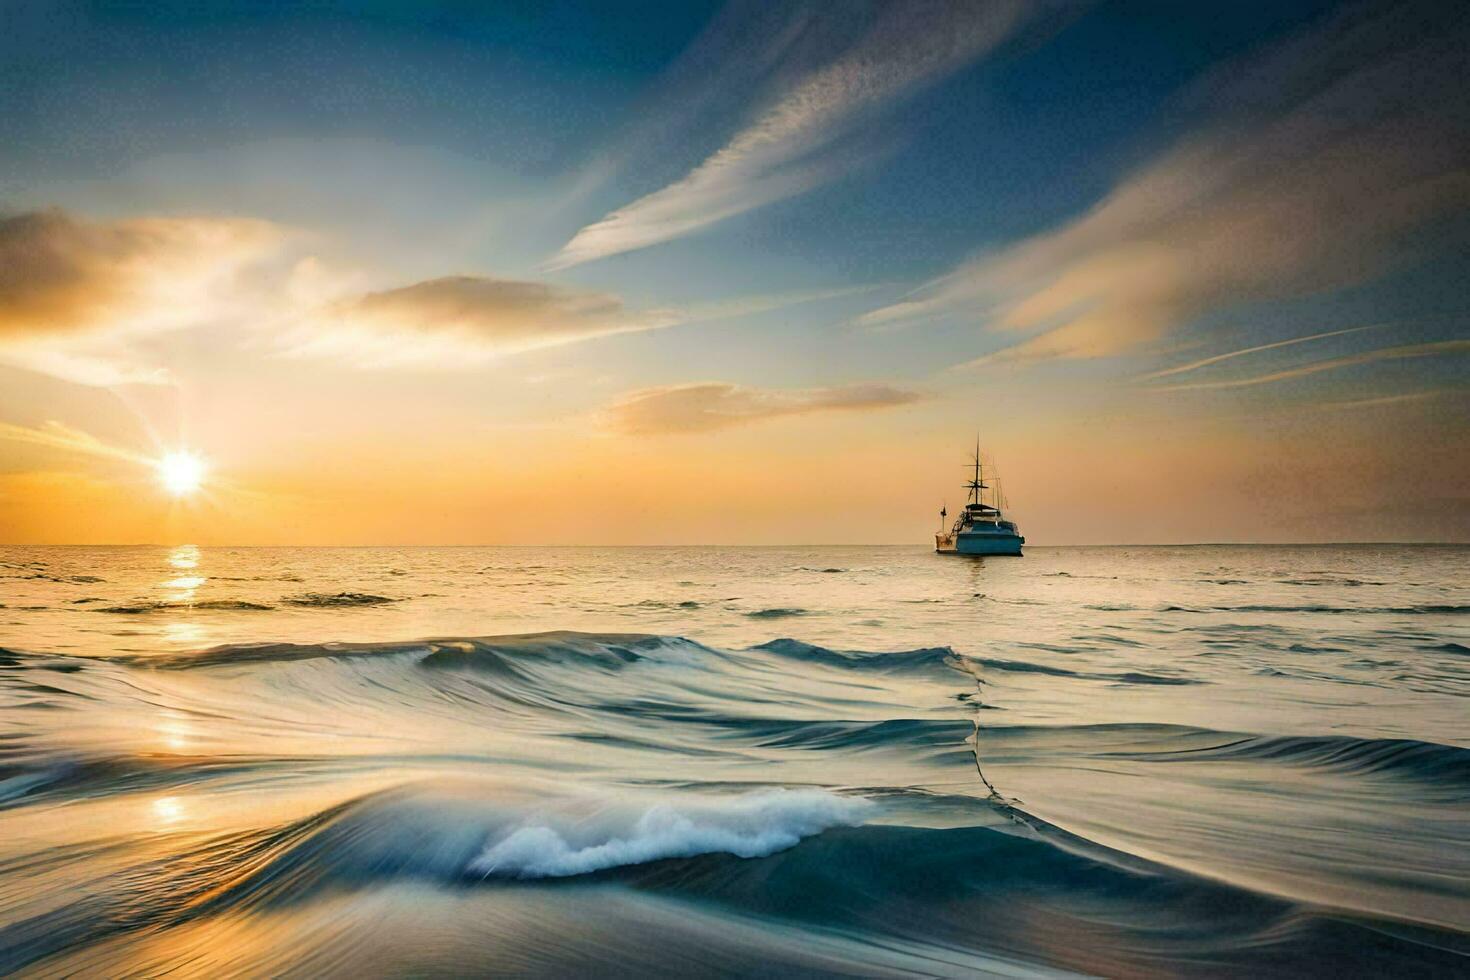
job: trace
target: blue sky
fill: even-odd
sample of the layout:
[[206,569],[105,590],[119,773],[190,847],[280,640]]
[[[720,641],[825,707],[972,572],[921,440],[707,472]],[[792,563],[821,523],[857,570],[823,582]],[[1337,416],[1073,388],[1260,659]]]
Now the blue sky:
[[[1470,113],[1465,83],[1466,13],[1453,4],[877,3],[867,4],[31,3],[6,6],[0,40],[0,244],[16,272],[0,279],[0,422],[11,427],[12,520],[45,538],[65,521],[32,515],[36,474],[87,472],[89,454],[35,437],[49,423],[147,453],[187,438],[233,466],[243,487],[267,459],[328,459],[347,481],[370,441],[421,432],[425,462],[479,466],[508,480],[506,454],[483,449],[487,432],[530,468],[544,447],[602,460],[629,489],[605,514],[615,540],[703,540],[709,526],[694,508],[673,531],[649,518],[650,501],[687,492],[707,467],[805,468],[787,506],[744,506],[721,540],[904,540],[921,531],[953,460],[979,427],[1043,539],[1458,538],[1470,533],[1465,454]],[[858,475],[886,452],[902,473],[847,514],[859,529],[821,528],[821,486]],[[1135,500],[1103,528],[1068,459]],[[372,541],[402,521],[364,501],[362,521],[334,523],[330,540]],[[517,536],[444,488],[441,506],[483,541]],[[320,422],[306,431],[230,420],[263,399]],[[1303,494],[1342,466],[1371,478],[1324,511]],[[544,528],[575,478],[543,468],[514,480],[546,486]],[[268,538],[267,518],[212,513],[219,537]],[[328,485],[272,472],[296,500],[330,496]],[[106,534],[146,538],[153,518],[143,513]],[[662,490],[641,487],[632,458],[662,473]],[[1219,486],[1232,471],[1253,491]]]

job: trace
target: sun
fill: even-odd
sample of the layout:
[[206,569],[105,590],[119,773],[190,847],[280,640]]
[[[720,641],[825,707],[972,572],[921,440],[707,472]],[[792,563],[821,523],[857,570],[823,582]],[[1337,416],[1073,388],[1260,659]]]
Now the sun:
[[186,451],[179,451],[168,454],[157,462],[157,471],[160,479],[166,489],[177,497],[187,495],[199,490],[205,474],[206,465],[203,459],[194,453]]

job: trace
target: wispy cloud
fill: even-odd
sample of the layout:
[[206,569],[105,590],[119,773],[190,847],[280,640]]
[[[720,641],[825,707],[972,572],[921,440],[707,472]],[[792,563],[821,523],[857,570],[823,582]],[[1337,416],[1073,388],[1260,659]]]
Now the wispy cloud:
[[1432,401],[1458,395],[1462,397],[1470,393],[1463,389],[1432,389],[1430,390],[1354,399],[1319,402],[1312,406],[1313,410],[1321,412],[1346,411],[1404,405]]
[[877,383],[803,389],[768,389],[713,382],[646,388],[626,394],[603,411],[608,426],[626,433],[639,435],[705,432],[772,418],[821,412],[878,410],[911,404],[923,398],[919,393]]
[[938,316],[964,316],[1004,331],[1033,335],[988,357],[989,362],[1115,355],[1150,342],[1211,310],[1335,289],[1376,278],[1411,254],[1414,232],[1470,204],[1470,115],[1463,93],[1470,25],[1451,5],[1402,5],[1385,12],[1353,11],[1272,50],[1224,67],[1199,84],[1194,97],[1213,107],[1209,121],[1069,225],[974,260],[917,292],[912,298],[866,315],[869,324]]
[[325,357],[364,367],[447,364],[477,364],[501,355],[566,344],[604,336],[673,325],[680,317],[669,311],[632,312],[613,294],[569,289],[540,282],[453,275],[398,288],[355,295],[307,313],[281,338],[282,350],[292,356]]
[[386,290],[352,293],[344,297],[303,307],[278,334],[277,347],[284,356],[322,358],[361,368],[469,368],[511,354],[571,344],[604,337],[759,314],[799,304],[814,303],[855,294],[870,288],[865,286],[757,295],[687,306],[632,309],[613,293],[575,289],[543,282],[453,275]]
[[533,281],[469,275],[445,276],[385,289],[369,289],[364,271],[299,256],[299,240],[278,226],[246,220],[141,217],[116,221],[93,221],[54,208],[0,219],[0,361],[80,383],[99,386],[172,383],[171,373],[142,354],[145,340],[163,331],[210,325],[234,329],[251,325],[254,342],[237,330],[241,343],[284,356],[316,358],[355,368],[469,368],[506,355],[621,334],[744,316],[851,295],[871,287],[859,286],[749,296],[682,307],[630,308],[618,295]]
[[1422,358],[1470,352],[1470,339],[1453,339],[1444,341],[1389,347],[1313,362],[1295,367],[1247,378],[1153,386],[1149,390],[1163,392],[1193,390],[1211,390],[1250,387],[1290,380],[1320,373],[1384,361]]
[[107,443],[90,434],[54,420],[48,420],[40,425],[32,427],[0,422],[0,440],[36,446],[72,455],[121,461],[141,465],[152,465],[154,461],[141,453]]
[[[847,146],[842,153],[828,152],[862,120],[969,63],[1007,38],[1033,8],[1014,0],[971,3],[921,0],[886,6],[871,27],[844,52],[786,86],[757,118],[681,179],[625,206],[578,231],[548,264],[548,268],[562,268],[679,238],[725,219],[804,192],[848,170],[863,154]],[[782,49],[791,43],[789,33],[777,36]]]
[[1239,357],[1256,353],[1288,347],[1304,343],[1357,333],[1374,328],[1370,325],[1330,331],[1264,344],[1257,345],[1196,360],[1188,363],[1142,375],[1139,380],[1146,381],[1190,372]]
[[680,323],[694,323],[757,315],[794,306],[819,303],[861,294],[879,288],[880,284],[865,284],[855,286],[782,292],[739,297],[696,304],[682,308]]

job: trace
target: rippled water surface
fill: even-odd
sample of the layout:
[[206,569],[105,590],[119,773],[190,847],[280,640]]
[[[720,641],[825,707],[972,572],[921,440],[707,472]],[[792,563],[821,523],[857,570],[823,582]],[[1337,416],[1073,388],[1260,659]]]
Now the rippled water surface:
[[1214,547],[1030,549],[1024,559],[965,560],[907,548],[613,549],[0,549],[0,971],[39,975],[728,974],[968,975],[985,974],[1454,975],[1470,971],[1470,552],[1458,547]]

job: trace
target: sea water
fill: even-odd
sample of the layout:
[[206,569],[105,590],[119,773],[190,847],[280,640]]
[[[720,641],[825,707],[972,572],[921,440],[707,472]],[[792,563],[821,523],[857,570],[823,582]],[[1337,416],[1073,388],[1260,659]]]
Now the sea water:
[[922,548],[235,549],[229,548],[0,548],[0,971],[44,975],[740,974],[955,975],[1409,975],[1470,971],[1470,548],[1397,546],[1028,548],[1025,559],[939,557]]

